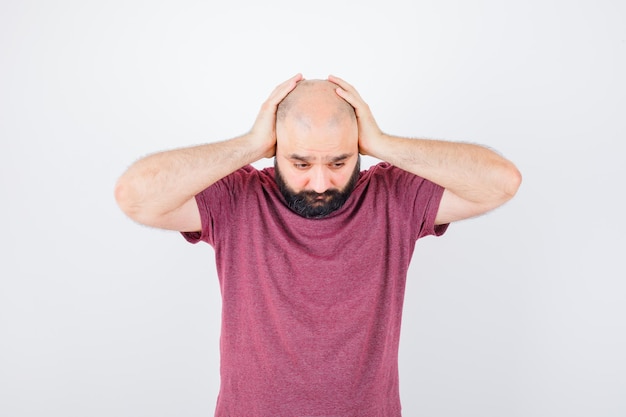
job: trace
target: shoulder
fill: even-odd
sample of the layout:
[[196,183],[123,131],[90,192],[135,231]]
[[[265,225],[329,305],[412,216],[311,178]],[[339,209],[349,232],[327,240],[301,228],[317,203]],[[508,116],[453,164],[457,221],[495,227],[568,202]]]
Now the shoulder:
[[382,162],[372,166],[369,170],[363,171],[359,182],[363,190],[386,195],[393,200],[402,201],[406,201],[411,204],[425,204],[432,198],[439,200],[443,192],[443,188],[429,180],[418,175],[411,173],[386,162]]
[[245,182],[254,182],[260,185],[275,184],[275,172],[273,167],[267,167],[262,169],[258,169],[251,165],[246,165],[233,173],[234,178],[232,178],[236,181]]
[[401,169],[387,162],[380,162],[361,172],[360,181],[370,183],[382,183],[389,186],[395,184],[405,185],[409,183],[420,183],[427,180],[419,176]]
[[385,162],[380,162],[364,170],[361,171],[359,180],[366,181],[379,180],[383,178],[387,178],[394,175],[394,171],[398,168],[394,168],[394,166],[389,163]]
[[274,182],[273,175],[273,168],[268,168],[259,170],[250,164],[240,168],[217,181],[205,189],[201,194],[210,195],[226,193],[229,194],[238,193],[242,191],[251,192],[261,188],[264,184],[270,184]]

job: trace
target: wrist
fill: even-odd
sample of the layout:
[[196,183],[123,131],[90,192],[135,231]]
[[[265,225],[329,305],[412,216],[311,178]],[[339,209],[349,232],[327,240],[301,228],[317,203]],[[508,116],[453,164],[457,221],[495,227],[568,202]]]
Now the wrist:
[[265,135],[257,135],[253,132],[250,132],[238,138],[241,142],[241,146],[243,146],[247,153],[254,162],[264,158],[272,158],[275,154],[275,141],[268,141]]
[[361,140],[359,144],[359,151],[362,155],[366,155],[374,157],[374,158],[383,159],[383,155],[385,154],[385,150],[388,146],[391,137],[381,132],[375,135],[371,135],[367,140]]

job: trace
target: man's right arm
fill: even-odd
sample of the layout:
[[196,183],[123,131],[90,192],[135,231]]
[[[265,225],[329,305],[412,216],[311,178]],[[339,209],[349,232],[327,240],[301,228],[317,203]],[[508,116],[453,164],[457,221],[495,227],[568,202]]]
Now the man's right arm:
[[120,208],[132,219],[142,224],[159,228],[181,231],[199,231],[201,227],[199,211],[194,197],[207,187],[245,165],[263,157],[262,151],[254,148],[252,137],[248,134],[231,140],[153,154],[134,163],[119,179],[115,189],[115,197]]
[[118,180],[115,190],[115,198],[121,209],[132,219],[142,224],[154,227],[185,232],[200,231],[202,226],[195,196],[207,187],[240,168],[264,157],[272,157],[276,149],[275,120],[277,106],[302,78],[300,73],[278,86],[263,105],[252,130],[248,134],[226,141],[157,153],[138,160]]

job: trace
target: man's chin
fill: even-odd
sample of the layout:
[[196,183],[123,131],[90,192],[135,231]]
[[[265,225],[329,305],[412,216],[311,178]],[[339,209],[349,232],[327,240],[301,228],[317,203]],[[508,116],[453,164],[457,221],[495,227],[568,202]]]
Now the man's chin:
[[320,219],[328,216],[337,210],[341,208],[342,204],[338,206],[331,204],[334,202],[319,201],[321,202],[315,202],[299,210],[295,209],[294,211],[298,214],[303,217],[308,218]]

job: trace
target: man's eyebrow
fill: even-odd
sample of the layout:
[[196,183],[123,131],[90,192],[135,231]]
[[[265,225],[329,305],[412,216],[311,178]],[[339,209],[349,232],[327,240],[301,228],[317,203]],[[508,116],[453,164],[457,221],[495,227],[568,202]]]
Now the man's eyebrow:
[[310,162],[313,158],[309,156],[303,156],[295,154],[292,154],[288,156],[289,159],[302,161],[303,162]]
[[[326,158],[324,159],[330,163],[334,163],[342,161],[347,159],[354,155],[353,153],[347,153],[336,156]],[[304,156],[296,154],[291,154],[287,157],[292,160],[296,160],[308,163],[316,159],[310,156]]]
[[352,153],[347,153],[345,154],[344,154],[330,158],[329,157],[329,162],[333,163],[338,162],[345,160],[349,158],[354,154]]

